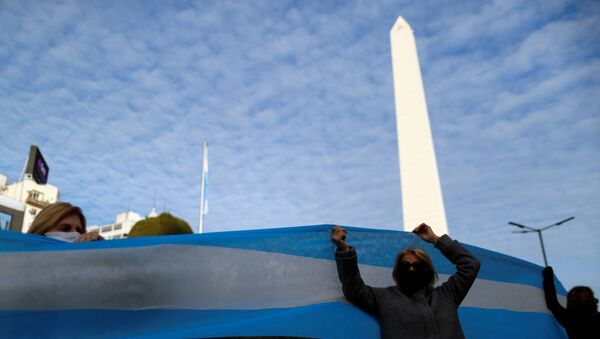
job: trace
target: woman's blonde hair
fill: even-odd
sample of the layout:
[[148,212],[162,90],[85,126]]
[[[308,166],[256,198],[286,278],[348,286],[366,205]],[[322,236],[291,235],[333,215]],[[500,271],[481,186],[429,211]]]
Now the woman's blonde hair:
[[423,250],[419,248],[409,248],[399,252],[396,257],[395,264],[393,269],[392,276],[397,285],[399,286],[401,285],[399,268],[399,264],[404,256],[409,253],[415,256],[421,262],[425,264],[428,269],[429,275],[426,286],[426,291],[431,291],[435,282],[438,278],[438,275],[434,268],[433,264],[430,258],[427,253]]
[[86,220],[80,208],[69,203],[65,202],[57,202],[47,206],[40,211],[32,223],[28,231],[28,233],[43,235],[50,229],[58,225],[65,218],[72,215],[76,215],[80,218],[82,226],[82,233],[86,233]]

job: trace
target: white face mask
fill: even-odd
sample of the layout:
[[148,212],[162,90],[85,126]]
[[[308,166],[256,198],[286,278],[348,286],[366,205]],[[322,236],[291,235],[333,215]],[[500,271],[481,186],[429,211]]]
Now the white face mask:
[[73,242],[82,235],[78,232],[48,232],[44,234],[47,237],[67,242]]

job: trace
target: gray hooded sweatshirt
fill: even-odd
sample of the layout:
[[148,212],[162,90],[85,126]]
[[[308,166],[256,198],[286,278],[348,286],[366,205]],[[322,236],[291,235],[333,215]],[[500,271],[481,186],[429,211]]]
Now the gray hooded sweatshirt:
[[457,309],[475,280],[480,267],[479,260],[458,242],[445,235],[436,242],[435,247],[440,250],[445,257],[456,266],[457,270],[445,283],[429,292],[421,291],[410,294],[404,294],[398,287],[376,288],[365,285],[358,269],[356,252],[353,247],[346,251],[336,251],[336,260],[338,272],[344,294],[347,299],[365,311],[376,316],[380,322],[382,338],[416,338],[420,339],[431,338],[465,338],[458,317]]

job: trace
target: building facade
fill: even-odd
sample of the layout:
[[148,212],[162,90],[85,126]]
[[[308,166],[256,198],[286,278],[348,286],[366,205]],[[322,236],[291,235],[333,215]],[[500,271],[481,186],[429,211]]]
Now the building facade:
[[[132,211],[127,211],[117,215],[116,218],[115,223],[103,225],[93,225],[88,227],[87,230],[89,232],[98,232],[103,238],[108,240],[115,239],[121,239],[127,237],[132,227],[139,221],[145,219],[145,218],[136,213]],[[147,218],[158,216],[154,207]]]
[[57,187],[49,184],[40,184],[36,182],[30,174],[25,174],[23,180],[10,184],[7,183],[7,177],[0,173],[0,229],[26,233],[37,214],[43,208],[48,205],[59,201],[60,193]]

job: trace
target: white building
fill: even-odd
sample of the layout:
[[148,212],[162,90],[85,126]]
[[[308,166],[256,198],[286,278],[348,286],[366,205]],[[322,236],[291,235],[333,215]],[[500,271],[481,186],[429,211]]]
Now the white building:
[[16,231],[26,233],[38,212],[47,205],[59,201],[59,191],[57,187],[49,184],[38,184],[30,174],[25,174],[22,181],[10,184],[7,184],[7,177],[0,173],[0,229]]
[[[134,225],[139,221],[145,219],[137,213],[131,211],[127,211],[117,215],[116,218],[115,223],[104,225],[94,225],[87,227],[87,232],[98,232],[103,238],[108,240],[113,239],[119,239],[126,238]],[[149,218],[158,216],[155,209],[154,207],[147,217]]]

